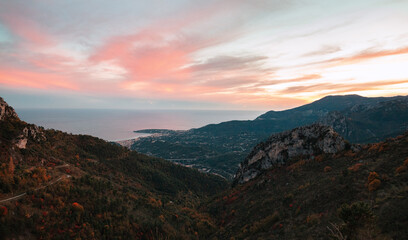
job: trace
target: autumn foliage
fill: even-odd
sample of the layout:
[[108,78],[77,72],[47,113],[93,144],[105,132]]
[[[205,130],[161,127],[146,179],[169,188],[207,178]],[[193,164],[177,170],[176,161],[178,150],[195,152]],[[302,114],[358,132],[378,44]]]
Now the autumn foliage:
[[381,185],[381,181],[379,179],[375,179],[368,184],[368,188],[370,192],[377,190]]
[[396,168],[395,173],[398,174],[403,173],[401,172],[406,172],[408,169],[408,158],[406,159],[405,160],[402,165]]
[[348,168],[349,171],[356,172],[362,167],[360,166],[364,166],[363,165],[362,163],[358,163]]
[[3,206],[1,206],[0,209],[0,218],[2,216],[6,216],[8,214],[8,210],[7,207]]
[[84,207],[78,203],[76,202],[75,201],[72,205],[73,210],[77,212],[84,212]]
[[378,173],[374,172],[370,172],[369,176],[368,177],[368,181],[369,183],[376,179],[379,179],[379,177]]
[[370,173],[368,177],[368,190],[371,192],[377,190],[381,185],[381,179],[380,181],[378,173],[374,172],[370,172]]

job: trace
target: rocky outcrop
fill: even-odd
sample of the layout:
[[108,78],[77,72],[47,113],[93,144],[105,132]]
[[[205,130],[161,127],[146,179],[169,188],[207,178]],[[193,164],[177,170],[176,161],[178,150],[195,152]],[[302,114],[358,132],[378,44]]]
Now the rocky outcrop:
[[17,114],[12,107],[10,107],[0,96],[0,121],[7,122],[5,128],[9,127],[8,130],[12,129],[13,134],[9,134],[13,143],[19,148],[24,149],[29,141],[41,142],[46,140],[46,138],[42,127],[37,126],[32,124],[28,124],[20,120]]
[[26,145],[29,139],[33,141],[38,142],[45,141],[46,139],[45,135],[44,134],[43,128],[39,127],[35,125],[28,125],[23,129],[22,134],[15,139],[15,145],[20,148],[25,149],[26,147]]
[[319,124],[314,124],[312,125],[296,128],[292,130],[273,135],[265,142],[258,144],[241,164],[235,176],[234,183],[244,183],[256,177],[266,170],[276,166],[285,164],[293,158],[303,156],[309,158],[324,153],[333,154],[345,149],[347,144],[341,136],[333,130],[333,128]]
[[12,107],[10,107],[0,96],[0,121],[8,119],[14,119],[19,120],[17,114]]

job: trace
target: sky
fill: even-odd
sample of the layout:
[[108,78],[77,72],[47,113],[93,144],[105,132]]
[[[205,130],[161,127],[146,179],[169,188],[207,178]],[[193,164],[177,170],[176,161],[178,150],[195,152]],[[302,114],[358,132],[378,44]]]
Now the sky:
[[247,110],[281,110],[311,102],[327,95],[358,94],[366,97],[408,95],[408,0],[209,0],[203,1],[183,0],[161,1],[124,0],[118,1],[86,0],[0,0],[0,95],[15,108],[109,108],[132,109],[224,109]]

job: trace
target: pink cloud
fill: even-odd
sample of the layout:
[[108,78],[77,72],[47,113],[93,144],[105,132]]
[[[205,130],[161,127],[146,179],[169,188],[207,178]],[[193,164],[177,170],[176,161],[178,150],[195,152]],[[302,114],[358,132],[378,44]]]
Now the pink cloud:
[[6,69],[0,68],[0,83],[10,87],[27,88],[33,88],[50,90],[54,89],[58,89],[73,90],[77,91],[81,88],[79,86],[60,74],[45,73],[30,71],[25,71],[21,69],[12,69],[8,68]]
[[28,43],[37,46],[47,46],[52,45],[55,43],[54,39],[43,30],[36,22],[26,18],[20,14],[4,14],[4,13],[0,15],[0,20],[3,21],[10,30],[24,41],[24,43]]

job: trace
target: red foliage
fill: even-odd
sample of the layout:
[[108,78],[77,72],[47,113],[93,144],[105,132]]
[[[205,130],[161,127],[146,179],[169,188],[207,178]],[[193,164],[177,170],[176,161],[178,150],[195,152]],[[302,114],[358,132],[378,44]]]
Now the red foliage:
[[376,179],[379,179],[379,177],[378,173],[374,172],[370,172],[369,176],[368,177],[368,181],[369,183]]
[[8,214],[8,210],[7,207],[3,206],[1,206],[0,209],[0,216],[6,216]]
[[227,199],[226,204],[230,204],[234,202],[234,201],[239,197],[235,196],[234,197]]
[[373,191],[377,190],[381,185],[381,181],[379,179],[375,179],[369,183],[368,188],[370,192]]
[[403,172],[407,171],[407,166],[403,165],[402,165],[398,167],[395,172],[398,174]]
[[357,172],[360,168],[360,167],[364,165],[362,163],[358,163],[348,168],[349,171]]
[[76,202],[75,201],[72,205],[73,209],[78,212],[83,212],[84,210],[83,206]]

